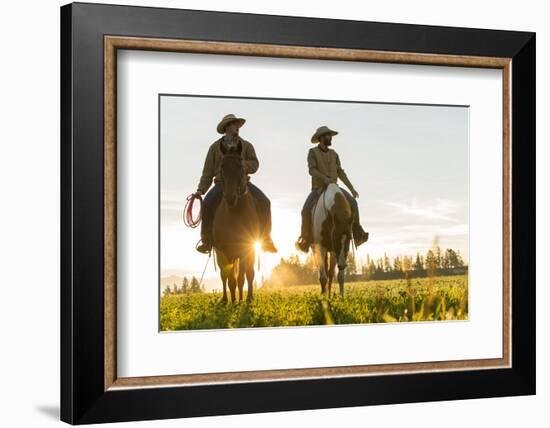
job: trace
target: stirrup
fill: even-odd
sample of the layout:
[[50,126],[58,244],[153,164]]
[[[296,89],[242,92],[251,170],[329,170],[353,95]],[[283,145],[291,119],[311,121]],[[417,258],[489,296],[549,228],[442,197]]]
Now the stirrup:
[[197,243],[196,248],[197,251],[204,254],[209,254],[212,250],[212,244],[208,243],[210,242],[205,242],[201,240]]

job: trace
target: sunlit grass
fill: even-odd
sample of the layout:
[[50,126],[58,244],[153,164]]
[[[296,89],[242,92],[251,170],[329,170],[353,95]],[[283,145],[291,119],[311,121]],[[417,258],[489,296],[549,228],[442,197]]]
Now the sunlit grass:
[[252,303],[230,304],[221,303],[221,293],[209,293],[178,295],[169,295],[161,297],[160,312],[161,330],[168,331],[194,329],[207,329],[257,327],[295,326],[421,321],[456,320],[468,320],[468,288],[467,275],[441,277],[360,282],[346,284],[346,297],[342,300],[337,294],[337,284],[333,285],[333,297],[329,300],[321,296],[319,285],[294,286],[276,289],[257,289]]

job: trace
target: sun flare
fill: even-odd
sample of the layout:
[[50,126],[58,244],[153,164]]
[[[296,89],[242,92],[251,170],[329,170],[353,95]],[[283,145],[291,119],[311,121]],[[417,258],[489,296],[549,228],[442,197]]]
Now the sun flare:
[[254,248],[256,253],[257,253],[261,252],[262,248],[262,246],[260,241],[254,241]]

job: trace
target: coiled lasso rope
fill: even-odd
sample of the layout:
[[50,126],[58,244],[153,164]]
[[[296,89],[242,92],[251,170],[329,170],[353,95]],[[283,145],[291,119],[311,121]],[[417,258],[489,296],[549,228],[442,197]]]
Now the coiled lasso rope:
[[[199,194],[193,193],[187,197],[185,206],[183,214],[183,219],[184,223],[187,227],[194,228],[198,227],[202,220],[202,212],[203,198]],[[196,218],[193,217],[193,209],[195,200],[199,200],[199,209],[198,214]]]

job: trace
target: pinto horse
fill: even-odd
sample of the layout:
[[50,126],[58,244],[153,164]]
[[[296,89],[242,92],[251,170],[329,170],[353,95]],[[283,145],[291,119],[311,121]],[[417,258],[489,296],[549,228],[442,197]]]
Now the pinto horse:
[[255,275],[254,268],[255,252],[254,243],[259,239],[260,233],[259,221],[253,196],[249,193],[247,176],[241,156],[242,146],[239,142],[236,148],[228,151],[222,144],[222,151],[224,155],[221,162],[221,171],[223,191],[223,197],[215,212],[213,222],[213,247],[216,255],[223,287],[223,294],[222,301],[227,303],[227,287],[229,287],[232,302],[236,302],[236,291],[238,288],[238,301],[242,302],[245,277],[248,285],[247,295],[247,303],[253,300],[253,283]]
[[330,298],[335,269],[338,265],[338,277],[340,296],[344,297],[344,277],[352,234],[353,211],[347,199],[339,187],[335,184],[329,184],[319,197],[312,211],[313,221],[313,237],[312,248],[315,262],[318,269],[322,294],[327,293]]

